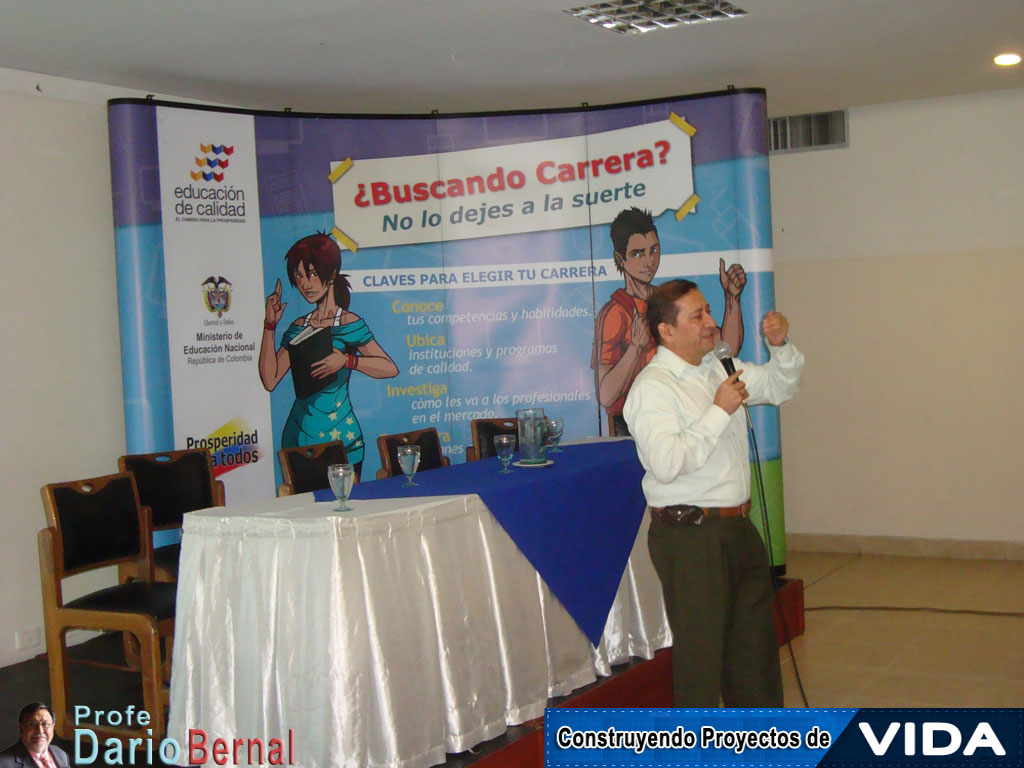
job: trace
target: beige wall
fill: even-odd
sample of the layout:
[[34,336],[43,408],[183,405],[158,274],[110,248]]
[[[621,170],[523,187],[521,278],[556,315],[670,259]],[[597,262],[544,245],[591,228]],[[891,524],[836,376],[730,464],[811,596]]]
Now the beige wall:
[[[772,166],[778,304],[793,318],[793,336],[809,357],[804,390],[782,413],[788,523],[792,532],[1024,540],[1024,517],[1020,510],[1022,410],[1015,392],[1022,375],[1022,307],[1014,295],[1024,276],[1024,90],[852,110],[850,149],[773,157]],[[14,631],[42,625],[35,536],[44,521],[38,490],[43,483],[112,472],[124,440],[105,107],[0,92],[0,264],[0,321],[5,333],[0,402],[3,445],[0,455],[2,596],[0,600],[0,666],[40,653],[42,648],[14,651]]]
[[1019,296],[1024,273],[1024,90],[851,109],[849,148],[772,156],[771,168],[777,303],[792,318],[792,336],[807,355],[803,392],[782,410],[787,528],[790,532],[1024,542],[1024,451],[1024,409],[1019,392],[1024,372],[1024,304]]
[[46,483],[113,472],[125,445],[114,260],[109,161],[105,107],[0,93],[0,234],[0,326],[3,330],[3,371],[0,375],[0,486],[4,490],[0,507],[3,534],[0,538],[0,666],[43,652],[41,647],[15,652],[14,632],[42,624],[36,535],[45,522],[38,489]]

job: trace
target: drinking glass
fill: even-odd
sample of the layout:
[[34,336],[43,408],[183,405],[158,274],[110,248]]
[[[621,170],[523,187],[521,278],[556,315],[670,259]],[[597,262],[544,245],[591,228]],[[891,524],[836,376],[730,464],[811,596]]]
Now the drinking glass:
[[417,486],[420,484],[413,482],[413,478],[418,468],[421,450],[419,445],[403,445],[397,447],[397,454],[400,467],[407,480],[402,487]]
[[330,486],[336,498],[341,505],[333,511],[351,511],[352,507],[346,506],[355,480],[355,470],[352,464],[336,464],[328,466],[328,478]]
[[548,417],[546,421],[548,441],[550,445],[548,452],[553,453],[561,453],[563,451],[557,447],[563,433],[563,418],[559,417]]
[[502,468],[499,473],[512,473],[509,467],[513,454],[515,446],[515,438],[513,435],[503,434],[494,436],[493,441],[497,455],[502,464]]

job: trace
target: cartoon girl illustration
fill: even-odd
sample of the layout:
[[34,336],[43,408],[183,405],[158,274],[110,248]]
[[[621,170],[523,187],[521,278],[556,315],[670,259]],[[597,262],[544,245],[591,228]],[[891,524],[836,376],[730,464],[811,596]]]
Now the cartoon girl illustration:
[[267,391],[272,391],[291,368],[296,397],[281,435],[281,447],[289,447],[343,440],[349,460],[359,474],[364,456],[364,443],[361,428],[352,408],[349,395],[349,380],[354,370],[376,379],[395,377],[398,372],[397,366],[377,342],[364,321],[349,310],[350,286],[346,275],[340,273],[341,257],[339,246],[327,235],[318,233],[304,237],[292,245],[285,257],[289,281],[314,308],[309,314],[297,318],[283,334],[280,347],[275,350],[275,330],[288,303],[281,303],[282,286],[280,279],[266,301],[265,326],[259,355],[259,370],[262,383]]

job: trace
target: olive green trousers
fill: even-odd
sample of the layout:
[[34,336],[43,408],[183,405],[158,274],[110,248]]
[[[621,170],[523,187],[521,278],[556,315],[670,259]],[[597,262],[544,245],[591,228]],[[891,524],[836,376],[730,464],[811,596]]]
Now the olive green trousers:
[[782,682],[772,608],[774,596],[765,547],[754,526],[747,517],[710,518],[697,525],[668,525],[652,519],[648,536],[649,551],[662,585],[669,623],[673,634],[673,686],[675,707],[718,707],[720,699],[728,707],[783,707]]

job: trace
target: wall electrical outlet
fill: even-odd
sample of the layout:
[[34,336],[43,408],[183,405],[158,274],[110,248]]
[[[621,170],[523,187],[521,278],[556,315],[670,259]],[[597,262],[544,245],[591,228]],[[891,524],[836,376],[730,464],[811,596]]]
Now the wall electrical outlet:
[[15,632],[15,650],[25,650],[35,648],[41,644],[41,627],[37,626]]

